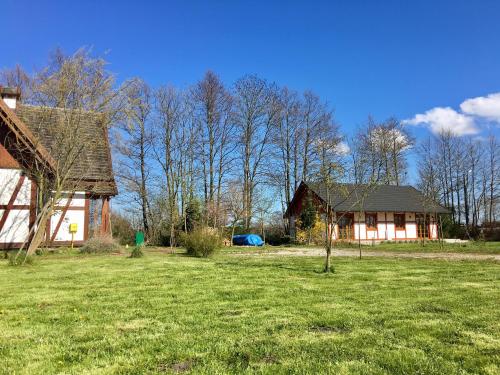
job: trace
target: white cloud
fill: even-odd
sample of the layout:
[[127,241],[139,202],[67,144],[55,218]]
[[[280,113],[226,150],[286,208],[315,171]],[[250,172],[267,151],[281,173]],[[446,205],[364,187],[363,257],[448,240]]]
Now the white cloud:
[[479,130],[476,125],[473,117],[462,113],[460,113],[449,107],[436,107],[421,114],[417,114],[411,119],[404,120],[403,123],[411,125],[427,125],[432,132],[436,134],[445,131],[449,131],[459,136],[470,134],[477,134]]
[[351,151],[349,145],[345,142],[342,141],[336,145],[336,152],[341,155],[348,155],[350,152]]
[[473,98],[465,100],[460,106],[462,112],[468,114],[486,118],[492,121],[500,122],[500,93],[494,93],[487,96]]
[[500,123],[500,92],[485,96],[467,99],[460,104],[460,112],[448,107],[436,107],[425,112],[426,113],[416,115],[412,118],[403,121],[404,124],[413,125],[423,125],[429,128],[432,132],[436,134],[443,131],[450,131],[458,136],[465,135],[476,134],[480,132],[479,124],[484,124],[485,121]]

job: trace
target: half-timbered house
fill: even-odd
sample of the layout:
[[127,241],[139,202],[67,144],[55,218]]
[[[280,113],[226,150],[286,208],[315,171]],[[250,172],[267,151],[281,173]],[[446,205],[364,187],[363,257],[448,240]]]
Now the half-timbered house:
[[305,205],[305,200],[310,199],[316,207],[318,212],[324,215],[328,211],[335,226],[331,232],[334,239],[350,241],[358,240],[367,241],[409,241],[424,238],[433,240],[438,239],[439,233],[438,219],[440,214],[448,213],[447,209],[426,197],[420,192],[411,186],[377,185],[373,186],[358,184],[336,184],[327,189],[325,185],[320,183],[301,182],[286,212],[285,217],[289,218],[291,235],[294,236],[296,229],[296,223]]
[[[6,249],[19,247],[29,239],[30,230],[35,224],[38,207],[37,195],[38,189],[36,180],[31,177],[30,168],[36,163],[45,165],[49,171],[57,162],[54,139],[57,135],[54,125],[66,115],[68,110],[53,108],[48,112],[45,107],[40,107],[20,104],[20,90],[0,87],[0,248]],[[54,214],[47,224],[45,243],[50,246],[66,245],[73,240],[75,245],[82,245],[92,232],[110,233],[110,217],[109,200],[118,193],[114,179],[107,129],[98,113],[82,112],[78,118],[82,136],[91,140],[92,146],[84,149],[70,170],[71,175],[78,181],[78,189],[67,192],[57,204]],[[77,231],[70,234],[70,224]]]

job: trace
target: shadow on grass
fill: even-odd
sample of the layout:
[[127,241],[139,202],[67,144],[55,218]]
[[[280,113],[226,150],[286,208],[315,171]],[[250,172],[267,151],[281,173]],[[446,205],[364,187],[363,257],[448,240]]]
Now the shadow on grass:
[[[304,273],[313,273],[323,275],[327,275],[328,273],[325,273],[323,269],[324,265],[319,263],[316,265],[310,265],[306,264],[302,265],[293,265],[282,263],[262,263],[246,262],[226,261],[222,262],[220,261],[216,261],[215,264],[217,266],[229,268],[250,269],[248,268],[263,269],[270,269],[283,270]],[[332,267],[330,273],[335,273],[334,267]]]

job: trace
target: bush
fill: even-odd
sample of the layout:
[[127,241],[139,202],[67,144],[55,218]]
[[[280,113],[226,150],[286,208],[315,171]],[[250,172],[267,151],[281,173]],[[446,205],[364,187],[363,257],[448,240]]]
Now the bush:
[[273,221],[265,227],[266,233],[266,243],[273,246],[284,245],[290,244],[292,241],[291,237],[285,231],[283,226],[281,214],[277,217],[274,217]]
[[143,246],[139,245],[134,247],[131,253],[130,258],[139,258],[144,256],[144,254],[142,250]]
[[295,239],[297,243],[302,244],[317,244],[315,245],[323,244],[325,240],[325,224],[320,218],[316,218],[315,224],[309,229],[304,229],[301,221],[297,219],[296,234]]
[[35,251],[35,255],[40,256],[44,255],[44,250],[40,248],[37,248]]
[[182,243],[186,249],[188,254],[192,256],[199,257],[207,257],[211,255],[218,249],[222,246],[220,237],[217,233],[209,228],[198,228],[189,233],[183,234],[182,239]]
[[11,252],[13,253],[8,254],[8,264],[11,266],[15,266],[30,265],[34,264],[34,258],[32,255],[28,256],[27,255],[26,251],[22,251],[19,255],[17,251]]
[[135,240],[135,232],[129,220],[125,217],[121,215],[113,213],[111,216],[112,230],[114,237],[118,240],[121,245],[133,245]]
[[292,244],[292,238],[288,235],[275,235],[274,233],[270,235],[266,233],[266,243],[273,246],[288,245]]
[[117,241],[110,236],[97,236],[88,240],[80,250],[81,253],[86,253],[90,254],[95,253],[105,253],[120,252],[121,248]]

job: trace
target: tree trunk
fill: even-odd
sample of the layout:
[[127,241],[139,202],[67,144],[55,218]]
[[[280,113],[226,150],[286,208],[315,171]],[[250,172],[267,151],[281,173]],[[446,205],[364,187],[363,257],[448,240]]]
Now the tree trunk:
[[329,273],[331,270],[331,248],[328,246],[326,250],[326,255],[324,271],[325,273]]
[[236,221],[235,221],[232,226],[231,233],[230,245],[232,248],[233,244],[233,240],[234,236],[235,228]]
[[[43,241],[46,234],[46,229],[48,220],[52,217],[52,204],[49,200],[43,207],[36,221],[36,228],[32,239],[28,246],[26,256],[27,257],[33,254],[39,248]],[[23,264],[26,259],[23,261]]]

